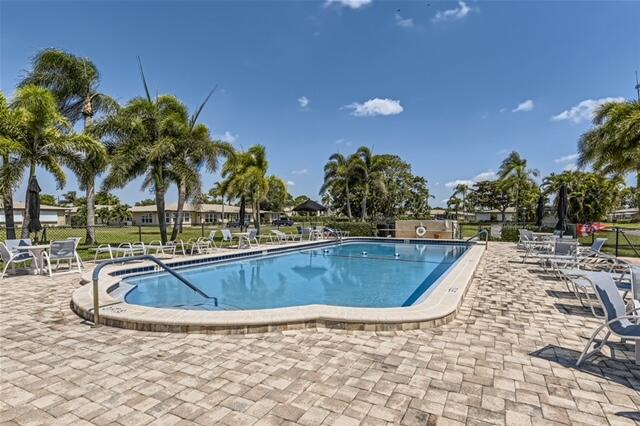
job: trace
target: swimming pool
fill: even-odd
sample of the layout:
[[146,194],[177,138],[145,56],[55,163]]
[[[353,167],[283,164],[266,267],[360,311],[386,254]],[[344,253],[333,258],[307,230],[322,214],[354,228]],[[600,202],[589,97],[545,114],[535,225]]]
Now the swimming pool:
[[410,306],[422,300],[470,247],[463,244],[415,244],[372,242],[347,242],[322,247],[292,251],[280,254],[262,256],[216,264],[180,269],[180,273],[210,298],[204,297],[168,274],[160,273],[125,278],[125,283],[132,287],[124,297],[126,303],[151,307],[194,310],[250,310],[312,305],[385,308]]

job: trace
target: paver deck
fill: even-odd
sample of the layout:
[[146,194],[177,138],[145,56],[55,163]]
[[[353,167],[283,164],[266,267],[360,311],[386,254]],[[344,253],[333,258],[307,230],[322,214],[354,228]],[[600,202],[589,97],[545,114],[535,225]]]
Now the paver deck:
[[160,425],[183,424],[334,424],[338,425],[365,424],[632,424],[640,419],[640,369],[633,364],[633,346],[614,345],[617,360],[596,356],[577,370],[573,365],[592,330],[599,324],[559,283],[544,276],[535,265],[519,264],[513,245],[491,243],[456,320],[436,329],[387,332],[304,330],[245,335],[216,335],[149,333],[106,327],[93,329],[69,310],[70,293],[79,285],[77,275],[62,275],[52,278],[14,277],[0,281],[0,423],[5,424],[156,424]]

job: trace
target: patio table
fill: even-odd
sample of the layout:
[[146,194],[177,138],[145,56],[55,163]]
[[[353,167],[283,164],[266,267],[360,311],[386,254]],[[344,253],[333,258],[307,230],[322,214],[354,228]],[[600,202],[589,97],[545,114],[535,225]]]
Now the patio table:
[[40,245],[27,245],[19,246],[18,250],[22,251],[27,250],[32,254],[34,260],[31,265],[30,270],[31,275],[38,275],[44,272],[44,251],[50,247],[48,244],[42,244]]

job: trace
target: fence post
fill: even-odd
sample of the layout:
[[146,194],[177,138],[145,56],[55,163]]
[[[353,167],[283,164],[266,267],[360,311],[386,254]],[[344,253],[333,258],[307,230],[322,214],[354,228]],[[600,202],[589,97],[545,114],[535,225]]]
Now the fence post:
[[616,229],[615,247],[615,256],[618,257],[619,239],[619,227],[614,228]]
[[140,242],[142,242],[142,227],[139,223],[138,228],[139,243]]

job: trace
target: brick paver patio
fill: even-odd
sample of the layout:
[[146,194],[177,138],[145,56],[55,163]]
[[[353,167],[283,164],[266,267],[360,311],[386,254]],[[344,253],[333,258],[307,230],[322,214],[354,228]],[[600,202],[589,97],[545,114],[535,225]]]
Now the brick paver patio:
[[255,424],[373,424],[632,424],[640,419],[640,370],[632,362],[633,346],[614,345],[617,360],[597,356],[578,370],[574,363],[597,322],[559,283],[543,276],[536,266],[519,264],[512,244],[491,244],[458,316],[448,325],[425,331],[375,333],[332,330],[307,330],[237,336],[146,333],[106,327],[92,329],[69,310],[70,292],[79,285],[77,275],[61,275],[53,279],[32,277],[7,278],[0,282],[0,421],[4,424],[124,424],[229,424],[233,426]]

